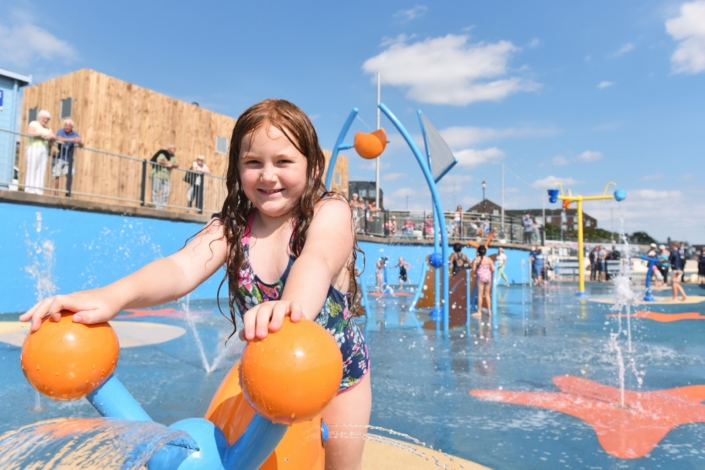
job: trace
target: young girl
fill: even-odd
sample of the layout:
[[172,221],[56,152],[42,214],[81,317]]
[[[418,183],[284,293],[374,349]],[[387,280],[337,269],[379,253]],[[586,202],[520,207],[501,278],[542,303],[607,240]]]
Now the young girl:
[[450,255],[449,259],[449,263],[452,268],[452,276],[454,276],[468,267],[469,267],[469,261],[465,254],[462,251],[462,245],[459,243],[454,243],[453,248],[454,252]]
[[476,274],[476,280],[478,287],[478,310],[477,314],[481,316],[482,310],[483,300],[486,300],[488,315],[492,316],[491,305],[491,290],[492,274],[494,271],[494,264],[491,258],[485,257],[486,253],[486,247],[481,245],[477,249],[477,258],[473,261],[472,268]]
[[403,283],[408,281],[407,270],[411,268],[410,263],[406,262],[403,257],[399,257],[398,264],[393,267],[399,268],[399,287],[403,289]]
[[[348,290],[354,266],[356,245],[349,205],[340,197],[328,196],[321,182],[325,162],[315,131],[308,117],[295,105],[283,100],[265,100],[246,110],[237,121],[231,138],[227,182],[228,193],[221,212],[182,249],[169,257],[158,260],[104,288],[47,298],[20,317],[22,321],[32,321],[31,330],[37,330],[46,316],[58,320],[63,309],[74,311],[73,322],[89,324],[108,321],[124,309],[152,306],[181,298],[225,265],[229,290],[230,315],[235,326],[235,303],[243,314],[244,329],[239,335],[249,341],[280,329],[285,315],[297,322],[302,316],[316,321],[334,335],[343,355],[344,371],[338,394],[323,412],[323,418],[333,431],[359,434],[369,422],[371,399],[368,351],[360,331],[348,310]],[[364,439],[329,439],[326,445],[326,468],[360,469]]]

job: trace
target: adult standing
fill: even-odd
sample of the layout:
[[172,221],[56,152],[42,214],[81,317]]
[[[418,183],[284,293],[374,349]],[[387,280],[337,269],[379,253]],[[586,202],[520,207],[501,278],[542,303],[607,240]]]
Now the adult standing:
[[507,256],[503,248],[500,246],[496,259],[499,264],[497,272],[498,279],[497,280],[498,284],[503,278],[507,286],[511,285],[510,284],[509,280],[505,272],[505,269],[507,260]]
[[453,215],[453,236],[458,238],[462,237],[462,206],[458,205]]
[[52,174],[55,179],[54,189],[59,189],[60,177],[69,175],[69,167],[72,167],[72,174],[75,173],[74,158],[73,159],[75,146],[84,146],[80,135],[74,129],[74,121],[66,118],[63,122],[63,127],[57,131],[56,135],[58,143],[57,146],[57,153],[53,156],[52,165]]
[[185,180],[191,185],[187,193],[188,207],[192,207],[192,203],[195,201],[196,208],[202,209],[202,201],[204,178],[204,174],[210,174],[211,172],[207,165],[205,163],[205,158],[203,155],[199,155],[196,160],[192,164],[190,169],[185,176]]
[[597,247],[595,246],[589,251],[588,260],[589,258],[590,270],[590,280],[595,282],[596,278],[596,271],[597,273],[596,265],[596,261]]
[[37,194],[42,195],[48,160],[49,150],[52,142],[56,140],[56,136],[48,126],[51,116],[49,112],[45,110],[40,110],[37,115],[37,119],[30,122],[25,132],[31,136],[28,140],[26,148],[25,187],[25,193]]
[[664,245],[659,245],[659,251],[656,257],[658,261],[657,267],[663,278],[664,283],[668,283],[668,272],[671,265],[669,260],[670,256],[669,252]]
[[673,241],[670,246],[669,262],[670,262],[672,270],[672,300],[677,300],[678,294],[682,295],[681,300],[686,301],[687,297],[681,284],[684,271],[685,260],[682,256],[677,242]]
[[698,283],[701,284],[705,283],[705,246],[703,246],[700,253],[698,257]]
[[541,248],[538,246],[533,254],[530,258],[532,267],[532,278],[534,282],[534,285],[542,285],[545,277],[545,262],[546,260]]
[[530,214],[526,213],[522,221],[522,224],[524,229],[523,236],[523,240],[526,245],[532,245],[532,237],[534,229],[534,223],[531,218]]
[[170,192],[170,176],[173,169],[178,167],[178,160],[175,154],[176,149],[175,145],[171,144],[165,149],[161,149],[151,158],[152,166],[150,173],[150,177],[152,188],[152,201],[157,209],[163,209],[167,203]]

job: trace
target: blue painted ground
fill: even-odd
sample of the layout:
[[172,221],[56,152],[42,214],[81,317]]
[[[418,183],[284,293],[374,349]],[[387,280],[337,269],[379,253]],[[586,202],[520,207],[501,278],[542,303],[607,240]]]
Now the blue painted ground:
[[[684,425],[669,433],[648,457],[624,461],[604,453],[591,427],[577,419],[554,411],[483,401],[467,394],[472,389],[539,391],[558,391],[550,379],[561,374],[574,375],[618,387],[616,359],[607,346],[609,331],[616,331],[617,320],[606,318],[610,306],[588,302],[581,303],[574,297],[575,285],[563,284],[546,289],[522,287],[499,288],[499,328],[493,331],[484,321],[473,319],[469,328],[457,329],[446,339],[432,331],[419,332],[415,318],[405,311],[412,297],[372,297],[368,319],[361,319],[372,357],[373,409],[372,424],[411,435],[436,448],[499,469],[591,468],[600,469],[705,469],[705,423]],[[235,340],[215,371],[207,375],[192,330],[185,335],[168,343],[122,350],[116,375],[157,421],[167,424],[186,417],[203,415],[211,397],[230,365],[237,359],[241,345]],[[705,320],[664,323],[634,319],[632,334],[636,369],[644,372],[642,391],[705,383]],[[26,382],[19,367],[20,348],[0,343],[0,432],[54,417],[92,417],[97,415],[85,402],[58,403],[42,397],[42,411],[30,411],[35,405],[35,393]],[[211,301],[191,301],[191,310],[214,312],[195,316],[196,328],[205,348],[206,361],[212,365],[231,329]],[[147,317],[130,320],[156,322],[188,327],[183,318]],[[704,311],[702,305],[661,306],[654,311]],[[588,292],[595,297],[611,295],[610,285],[588,285]],[[626,388],[637,389],[636,377],[627,372]],[[686,286],[690,294],[705,292],[694,286]],[[0,315],[0,321],[15,321],[15,316]],[[420,311],[418,319],[426,321],[425,313]]]

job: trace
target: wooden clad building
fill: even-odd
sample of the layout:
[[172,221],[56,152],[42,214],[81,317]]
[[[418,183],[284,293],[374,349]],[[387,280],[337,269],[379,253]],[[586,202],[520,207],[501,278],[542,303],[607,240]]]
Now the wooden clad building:
[[[39,110],[46,109],[53,115],[49,127],[56,132],[65,118],[71,118],[86,147],[140,159],[150,159],[155,152],[172,144],[176,145],[180,168],[187,169],[202,154],[213,175],[224,177],[227,167],[229,141],[236,119],[164,95],[89,69],[82,69],[24,89],[23,108],[23,131]],[[133,191],[132,187],[140,178],[142,166],[138,164],[121,162],[84,150],[77,155],[72,190],[77,194],[95,194],[95,188],[109,188],[115,199],[129,199],[119,191]],[[336,165],[334,187],[347,188],[347,158],[340,157]],[[215,192],[211,197],[224,198],[223,188],[205,187]],[[169,204],[179,193],[172,188]],[[19,167],[23,173],[25,166],[22,160]],[[180,185],[185,185],[184,181],[175,181]],[[24,159],[23,151],[20,158]]]

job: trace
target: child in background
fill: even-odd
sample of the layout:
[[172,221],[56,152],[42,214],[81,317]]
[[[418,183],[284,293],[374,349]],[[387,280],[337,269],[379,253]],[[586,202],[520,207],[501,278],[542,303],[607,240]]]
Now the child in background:
[[[154,262],[106,287],[44,299],[19,318],[31,322],[31,330],[37,330],[46,316],[58,321],[62,310],[73,311],[73,322],[90,324],[108,321],[124,309],[153,306],[181,298],[225,265],[229,290],[230,317],[235,331],[235,303],[243,314],[244,329],[239,336],[249,341],[280,329],[285,316],[296,322],[303,316],[319,323],[334,335],[343,355],[344,371],[338,394],[323,412],[323,419],[333,431],[358,434],[367,430],[371,407],[371,394],[368,350],[361,333],[348,309],[348,285],[357,288],[353,273],[357,249],[350,207],[343,198],[327,193],[321,182],[325,161],[315,130],[309,119],[298,107],[284,100],[265,100],[246,110],[237,121],[231,138],[227,179],[228,194],[221,211],[177,253]],[[328,439],[326,446],[326,468],[360,469],[364,439]]]
[[408,282],[407,274],[407,270],[411,267],[410,263],[406,262],[403,257],[399,257],[398,264],[393,267],[399,267],[399,287],[402,288],[404,282]]
[[486,247],[481,245],[477,249],[477,256],[473,263],[472,268],[476,275],[476,281],[478,284],[478,311],[475,315],[481,315],[482,311],[483,301],[485,299],[488,315],[492,316],[491,306],[492,274],[494,271],[494,264],[491,258],[485,256],[486,254]]

